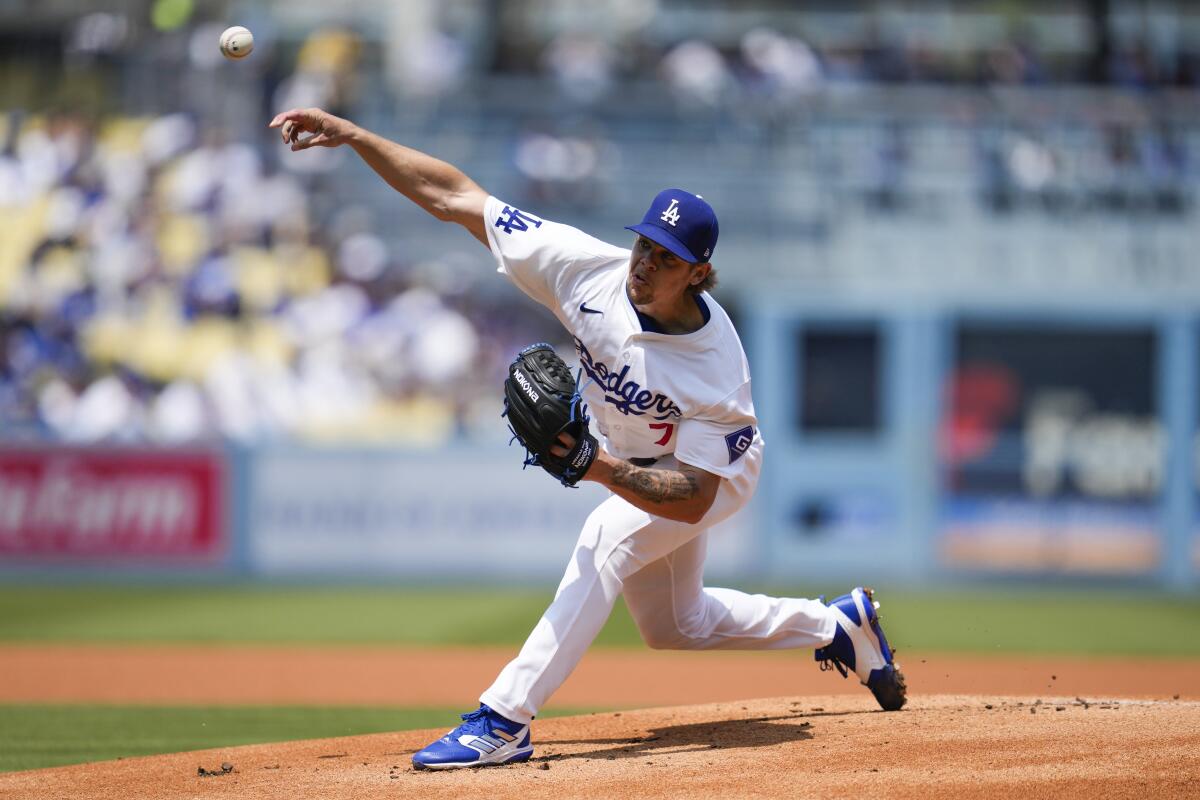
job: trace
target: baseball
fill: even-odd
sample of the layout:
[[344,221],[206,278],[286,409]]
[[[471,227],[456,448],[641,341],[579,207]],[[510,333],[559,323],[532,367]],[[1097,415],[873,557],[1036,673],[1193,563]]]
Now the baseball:
[[227,58],[235,60],[244,58],[252,52],[254,45],[253,34],[246,28],[242,26],[233,26],[228,28],[220,35],[219,44],[222,54]]

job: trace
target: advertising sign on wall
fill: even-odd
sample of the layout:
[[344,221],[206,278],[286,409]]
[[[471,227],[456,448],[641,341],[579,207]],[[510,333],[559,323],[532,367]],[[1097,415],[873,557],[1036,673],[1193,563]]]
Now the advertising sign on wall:
[[[270,576],[315,575],[330,578],[374,574],[420,579],[454,579],[472,576],[493,580],[554,578],[562,573],[585,519],[608,494],[594,483],[582,482],[576,490],[562,487],[539,468],[522,469],[513,449],[466,446],[437,452],[309,450],[293,448],[259,450],[250,467],[248,528],[250,565],[256,573]],[[743,567],[753,546],[745,511],[723,524],[710,536],[710,562],[717,572],[734,573]]]
[[0,561],[16,562],[97,561],[140,564],[147,561],[208,562],[222,557],[227,549],[224,462],[219,453],[204,451],[167,451],[134,449],[0,448]]
[[1019,327],[974,323],[961,326],[956,339],[956,363],[949,382],[941,445],[943,492],[940,550],[943,563],[953,567],[1018,572],[1063,572],[1124,575],[1148,574],[1158,569],[1164,549],[1158,503],[1163,491],[1166,462],[1156,377],[1157,337],[1150,326],[1120,328],[1025,324]]

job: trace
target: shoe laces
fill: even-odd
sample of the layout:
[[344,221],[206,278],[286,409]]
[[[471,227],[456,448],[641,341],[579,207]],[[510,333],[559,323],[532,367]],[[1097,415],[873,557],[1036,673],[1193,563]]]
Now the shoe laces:
[[[820,671],[830,671],[836,668],[844,678],[848,678],[848,670],[844,663],[826,649],[819,650],[819,663]],[[826,605],[825,595],[821,595],[817,598],[822,605]]]
[[843,678],[848,678],[848,669],[841,660],[831,654],[827,654],[824,660],[820,661],[820,671],[829,671],[835,668],[840,672]]
[[486,706],[481,705],[478,710],[460,715],[463,723],[458,730],[460,734],[467,734],[479,736],[491,734],[496,725],[491,717],[494,712]]

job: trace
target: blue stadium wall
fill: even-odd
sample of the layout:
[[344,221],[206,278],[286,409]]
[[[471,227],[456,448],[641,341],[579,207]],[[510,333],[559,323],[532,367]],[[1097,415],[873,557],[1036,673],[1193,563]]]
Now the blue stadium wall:
[[[1200,522],[1196,471],[1200,326],[1196,314],[1120,309],[1077,311],[914,308],[884,300],[841,304],[829,298],[742,297],[737,313],[754,372],[756,400],[767,445],[767,465],[753,506],[710,536],[709,576],[785,582],[838,579],[929,584],[980,578],[1139,584],[1193,592],[1200,583]],[[128,448],[3,448],[0,454],[0,524],[0,574],[9,578],[252,577],[272,580],[553,581],[568,558],[578,527],[603,494],[594,486],[565,491],[536,470],[520,470],[517,453],[498,443],[428,449],[322,449],[291,445],[163,451]],[[17,492],[30,469],[41,471],[26,496]],[[55,494],[77,498],[52,515]],[[165,467],[155,459],[183,454]]]

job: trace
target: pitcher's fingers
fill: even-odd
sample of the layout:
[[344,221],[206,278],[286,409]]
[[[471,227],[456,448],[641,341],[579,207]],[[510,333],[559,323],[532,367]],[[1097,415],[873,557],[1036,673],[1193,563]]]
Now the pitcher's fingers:
[[294,142],[300,139],[301,135],[307,128],[300,122],[290,120],[284,123],[283,129],[286,142]]
[[278,127],[288,120],[298,120],[303,118],[303,109],[290,109],[276,115],[269,124],[268,127],[273,128]]
[[302,139],[297,138],[292,144],[291,150],[296,151],[303,150],[317,145],[321,145],[331,139],[324,133],[318,133]]

